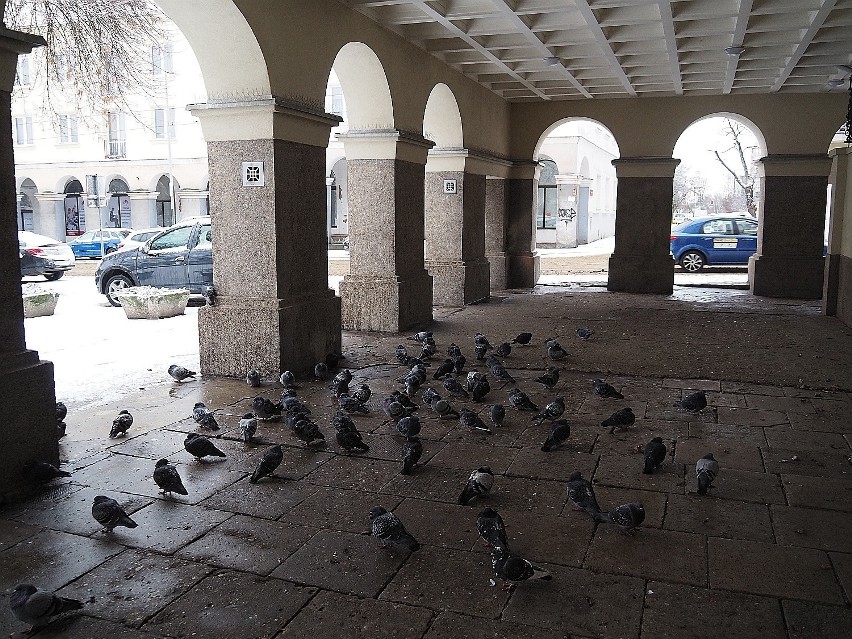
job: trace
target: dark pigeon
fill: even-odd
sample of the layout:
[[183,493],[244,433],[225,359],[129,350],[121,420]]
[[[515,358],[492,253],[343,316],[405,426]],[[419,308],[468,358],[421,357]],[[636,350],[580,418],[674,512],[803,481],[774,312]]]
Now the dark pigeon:
[[127,433],[133,422],[133,416],[126,410],[121,410],[118,415],[113,421],[109,436],[111,439]]
[[220,450],[205,436],[193,432],[188,434],[184,441],[184,448],[200,462],[205,456],[226,457],[225,453]]
[[403,446],[402,451],[402,456],[403,466],[400,474],[406,475],[410,474],[412,470],[421,458],[423,453],[423,447],[419,438],[415,436],[409,436]]
[[57,468],[48,462],[40,461],[34,461],[25,465],[22,470],[23,477],[32,483],[43,484],[61,477],[70,477],[71,473]]
[[540,424],[546,419],[552,421],[558,419],[565,412],[565,405],[563,397],[557,397],[546,405],[545,408],[536,415],[532,417],[533,420],[538,419]]
[[552,422],[550,432],[547,438],[540,449],[545,452],[549,452],[563,443],[570,435],[570,426],[566,419],[560,419]]
[[457,418],[461,415],[455,409],[449,401],[441,399],[435,399],[432,403],[431,407],[434,412],[438,414],[439,419],[446,418]]
[[280,445],[276,445],[271,447],[264,452],[257,468],[249,479],[250,483],[255,484],[262,478],[268,476],[273,476],[274,472],[283,460],[283,451]]
[[480,374],[474,379],[470,390],[472,398],[475,402],[481,402],[491,390],[490,384],[488,381],[487,376]]
[[617,391],[614,387],[600,379],[593,379],[593,389],[594,393],[603,398],[609,398],[624,399],[623,395]]
[[441,398],[440,394],[430,387],[422,391],[421,398],[422,403],[431,408],[433,402],[436,400],[442,399]]
[[176,468],[165,459],[159,459],[156,464],[153,475],[154,480],[163,493],[177,493],[183,495],[189,495],[182,482],[181,478]]
[[406,438],[418,435],[421,429],[421,425],[418,417],[414,416],[406,416],[396,422],[396,431],[401,435]]
[[443,385],[446,390],[452,394],[460,397],[469,398],[469,393],[465,390],[454,376],[448,376],[443,379]]
[[515,343],[523,345],[529,344],[532,338],[532,333],[525,332],[520,333],[513,339],[511,343]]
[[168,374],[175,380],[179,382],[189,378],[195,377],[197,374],[196,372],[175,364],[171,364],[168,369]]
[[61,401],[56,403],[55,407],[56,415],[56,419],[58,423],[63,422],[66,416],[68,411],[66,405]]
[[121,526],[129,528],[135,528],[139,525],[130,518],[117,501],[104,495],[98,495],[94,499],[91,511],[94,518],[104,527],[102,532],[109,533],[113,532],[114,528]]
[[644,451],[644,461],[643,474],[652,474],[655,469],[665,461],[667,450],[665,445],[660,437],[655,437],[646,444]]
[[391,545],[402,547],[412,552],[416,551],[421,547],[416,539],[407,531],[402,523],[397,516],[381,507],[376,507],[370,510],[369,516],[371,523],[371,535],[381,540],[383,549]]
[[578,338],[584,341],[588,340],[594,333],[594,331],[588,328],[582,327],[576,329],[576,334]]
[[296,385],[296,379],[294,374],[290,370],[286,370],[282,372],[279,379],[281,384],[288,389],[296,389],[300,388]]
[[507,342],[502,342],[495,350],[495,354],[499,357],[506,357],[510,355],[512,349],[511,345]]
[[556,368],[549,368],[546,372],[533,380],[538,383],[543,384],[546,388],[551,389],[558,383],[560,374],[560,369]]
[[569,355],[561,346],[558,342],[554,341],[547,347],[547,353],[550,358],[554,360],[559,360],[563,359]]
[[407,338],[409,340],[416,341],[422,343],[433,337],[433,331],[420,331],[414,335]]
[[338,353],[330,352],[325,357],[324,362],[328,370],[332,370],[336,368],[339,362],[342,357]]
[[261,386],[261,377],[260,373],[256,370],[251,370],[247,372],[246,379],[246,383],[251,387],[257,388]]
[[501,426],[505,418],[505,407],[501,404],[495,404],[490,406],[489,413],[490,418],[493,424],[497,427]]
[[297,421],[293,429],[293,433],[303,442],[306,447],[310,446],[316,442],[322,444],[325,439],[324,434],[320,431],[318,425],[311,421],[306,419],[305,420]]
[[43,591],[30,584],[18,584],[10,598],[10,607],[13,615],[19,620],[32,626],[25,634],[29,636],[34,634],[41,628],[49,624],[52,618],[65,612],[82,609],[83,605],[82,601],[58,596],[52,592]]
[[508,392],[508,401],[511,406],[520,411],[526,411],[535,412],[539,411],[539,407],[530,400],[529,397],[518,388],[514,388]]
[[643,507],[640,502],[635,502],[618,506],[610,511],[605,513],[599,513],[595,518],[596,521],[603,522],[609,522],[617,525],[622,533],[634,536],[636,527],[640,525],[645,519],[645,512]]
[[616,429],[622,430],[635,423],[635,416],[631,407],[626,407],[614,413],[608,418],[600,423],[602,426],[610,428],[610,434]]
[[370,388],[367,384],[362,384],[352,392],[351,396],[356,399],[363,404],[367,403],[372,395],[372,392]]
[[522,557],[511,555],[507,552],[496,552],[492,554],[492,565],[496,576],[503,581],[503,590],[511,590],[515,583],[534,579],[548,581],[552,579],[551,573],[533,564]]
[[251,443],[257,431],[258,425],[257,419],[253,413],[244,413],[239,421],[239,425],[241,437],[245,443]]
[[596,499],[592,485],[588,480],[584,479],[579,471],[575,471],[570,475],[567,487],[567,493],[573,509],[582,511],[592,516],[599,514],[601,510]]
[[459,347],[454,343],[450,343],[447,348],[447,354],[452,360],[459,356],[462,356],[462,353]]
[[490,548],[497,552],[509,552],[509,544],[505,527],[503,520],[498,512],[489,507],[483,510],[479,515],[476,522],[479,535]]
[[446,375],[452,373],[455,368],[454,364],[452,360],[448,358],[438,367],[433,375],[434,380],[440,379]]
[[254,415],[259,419],[264,420],[275,420],[280,416],[283,411],[284,407],[281,402],[275,403],[267,398],[261,396],[257,396],[253,399],[252,406]]
[[689,412],[698,412],[706,408],[707,404],[706,395],[704,391],[698,391],[688,395],[681,400],[675,402],[673,405]]
[[395,357],[399,363],[405,365],[409,359],[410,356],[405,346],[403,345],[398,345],[395,350]]
[[370,412],[367,406],[356,398],[346,394],[342,394],[337,397],[340,408],[350,413],[362,413],[366,414]]
[[475,347],[480,347],[489,350],[493,348],[489,341],[482,333],[478,332],[474,335],[474,343]]
[[700,495],[705,495],[710,487],[712,487],[712,483],[719,471],[719,466],[712,453],[708,453],[696,462],[697,493]]
[[489,433],[492,431],[488,427],[482,420],[477,413],[465,408],[460,411],[459,418],[459,424],[465,427]]
[[462,505],[468,505],[474,498],[486,496],[490,491],[493,485],[494,479],[494,475],[489,466],[480,466],[479,468],[471,472],[467,482],[464,488],[458,498],[458,503]]
[[480,361],[484,360],[488,349],[485,345],[475,345],[474,350],[474,355],[476,360]]
[[324,362],[320,362],[315,365],[314,370],[314,376],[316,380],[322,381],[326,381],[329,371],[328,365]]
[[460,354],[452,358],[454,369],[456,375],[461,375],[466,364],[466,358]]

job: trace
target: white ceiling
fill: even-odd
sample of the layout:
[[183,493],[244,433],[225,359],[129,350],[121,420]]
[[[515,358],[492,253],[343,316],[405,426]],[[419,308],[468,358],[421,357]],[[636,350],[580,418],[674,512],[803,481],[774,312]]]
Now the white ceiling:
[[[827,80],[843,77],[834,66],[852,62],[852,0],[339,0],[396,33],[509,101],[584,99],[638,96],[706,95],[782,92],[815,92],[828,90]],[[726,47],[744,46],[742,55],[727,55]],[[546,58],[555,58],[556,64],[548,64]]]

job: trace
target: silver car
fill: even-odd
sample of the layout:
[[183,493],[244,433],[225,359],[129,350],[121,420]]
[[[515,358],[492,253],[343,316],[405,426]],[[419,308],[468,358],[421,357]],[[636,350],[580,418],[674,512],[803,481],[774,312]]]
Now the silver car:
[[20,249],[34,256],[48,259],[53,262],[53,267],[44,273],[45,278],[50,281],[58,280],[75,265],[75,257],[69,245],[51,238],[28,231],[18,231]]

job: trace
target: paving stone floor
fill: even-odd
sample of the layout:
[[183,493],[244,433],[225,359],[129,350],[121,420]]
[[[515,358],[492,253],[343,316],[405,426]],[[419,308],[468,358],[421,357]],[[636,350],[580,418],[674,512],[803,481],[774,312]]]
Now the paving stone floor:
[[[689,299],[559,291],[541,295],[507,294],[482,305],[437,311],[432,327],[441,352],[454,340],[473,364],[471,336],[480,329],[495,343],[528,329],[536,335],[530,347],[515,347],[506,362],[520,387],[541,404],[558,395],[565,397],[572,434],[566,445],[550,454],[539,450],[548,428],[509,408],[505,424],[492,435],[469,431],[422,410],[424,459],[411,476],[399,475],[401,441],[383,421],[380,405],[403,370],[392,358],[401,336],[345,334],[344,351],[355,382],[372,386],[371,415],[354,417],[371,451],[349,456],[337,447],[329,421],[335,406],[325,384],[305,380],[300,391],[326,435],[327,446],[308,451],[279,423],[262,424],[254,445],[239,441],[237,423],[255,395],[241,380],[208,378],[131,393],[119,404],[69,414],[60,454],[72,477],[0,510],[0,626],[6,635],[24,630],[5,604],[12,587],[22,580],[85,601],[84,610],[58,618],[37,637],[148,639],[171,637],[261,638],[336,637],[486,638],[511,637],[831,638],[852,636],[852,330],[803,303],[761,300],[737,293],[695,294]],[[486,504],[501,512],[514,550],[553,572],[551,582],[523,583],[510,593],[493,584],[489,555],[476,534],[475,517]],[[641,500],[648,517],[633,538],[566,506],[566,480],[576,468],[592,479],[602,507]],[[196,400],[217,409],[224,460],[197,463],[182,449],[185,433],[196,429],[189,415]],[[368,510],[377,504],[395,512],[423,545],[417,553],[381,550],[368,532]],[[89,512],[95,494],[111,495],[123,504],[140,526],[103,535]],[[555,334],[569,351],[559,385],[551,393],[532,381],[547,364],[541,340]],[[470,470],[485,462],[497,473],[492,494],[465,507],[455,502]],[[154,462],[162,456],[177,464],[190,495],[164,498],[151,479]],[[708,497],[695,495],[694,461],[709,450],[715,453],[722,469]],[[286,450],[277,476],[252,485],[247,480],[263,450],[275,442]],[[659,434],[670,452],[658,473],[644,476],[639,448]],[[622,406],[631,406],[639,419],[628,431],[610,434],[599,421]],[[698,388],[707,390],[710,406],[699,415],[680,412],[671,403]],[[107,439],[111,419],[124,407],[136,417],[126,439]],[[625,393],[623,402],[592,395],[590,378],[601,375]],[[596,329],[592,340],[580,343],[572,333],[581,324]],[[494,401],[506,403],[506,390],[494,389],[477,410]],[[276,400],[281,386],[270,380],[259,393]]]

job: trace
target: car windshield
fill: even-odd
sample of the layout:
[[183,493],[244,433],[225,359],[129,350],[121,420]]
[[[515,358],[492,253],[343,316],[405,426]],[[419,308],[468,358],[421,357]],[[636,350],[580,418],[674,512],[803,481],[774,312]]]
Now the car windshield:
[[172,230],[163,234],[151,242],[150,250],[159,250],[179,248],[185,248],[192,233],[194,226],[187,226]]

